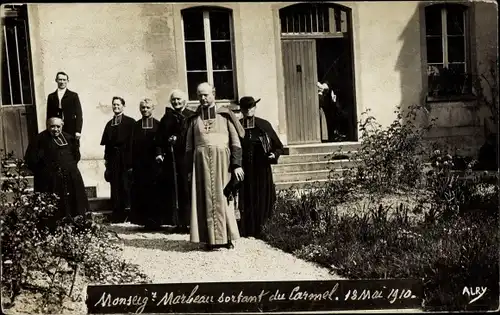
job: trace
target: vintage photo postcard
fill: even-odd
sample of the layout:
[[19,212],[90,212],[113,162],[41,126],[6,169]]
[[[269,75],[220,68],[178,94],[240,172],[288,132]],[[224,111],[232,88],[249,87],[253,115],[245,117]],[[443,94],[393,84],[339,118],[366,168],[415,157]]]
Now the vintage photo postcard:
[[4,314],[150,314],[173,313],[258,314],[412,313],[494,311],[499,309],[498,136],[498,3],[490,0],[418,1],[350,1],[85,3],[13,3],[1,5],[0,190],[1,307]]

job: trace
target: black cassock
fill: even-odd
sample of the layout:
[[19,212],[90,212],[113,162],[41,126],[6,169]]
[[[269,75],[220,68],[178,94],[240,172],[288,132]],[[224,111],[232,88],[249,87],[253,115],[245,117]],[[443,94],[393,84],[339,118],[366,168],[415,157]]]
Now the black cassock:
[[57,213],[55,214],[56,220],[65,217],[73,217],[85,214],[89,209],[89,205],[82,176],[77,166],[80,157],[79,147],[75,138],[64,131],[56,140],[47,129],[37,135],[35,139],[29,143],[25,156],[25,161],[28,167],[34,173],[34,191],[44,193],[56,193],[59,197],[59,208]]
[[[181,226],[187,226],[189,221],[190,208],[189,189],[187,179],[187,168],[185,155],[187,119],[192,116],[194,112],[186,108],[181,112],[175,110],[171,108],[167,107],[164,115],[161,119],[159,128],[155,139],[157,155],[163,155],[164,159],[161,174],[157,188],[157,195],[161,198],[160,203],[163,209],[165,216],[164,224],[171,224]],[[177,200],[179,209],[178,218],[175,214],[175,201],[176,201],[174,181],[174,167],[171,149],[172,146],[168,140],[173,134],[178,138],[173,146],[178,193]]]
[[149,226],[157,225],[158,219],[158,211],[156,202],[157,197],[154,191],[156,184],[156,179],[159,171],[159,167],[155,161],[156,151],[154,140],[155,135],[159,126],[159,121],[152,117],[139,119],[135,124],[131,138],[129,164],[132,169],[131,206],[131,212],[130,221],[135,224]]
[[[245,136],[242,140],[243,156],[243,160],[242,167],[245,173],[245,177],[240,189],[239,200],[239,208],[241,212],[240,230],[240,234],[246,237],[251,236],[258,237],[266,221],[272,214],[273,207],[276,200],[276,193],[272,171],[271,164],[277,164],[278,159],[283,152],[283,145],[268,121],[258,117],[240,119],[240,121],[245,129]],[[272,152],[276,156],[272,159],[267,158]]]
[[106,125],[102,136],[101,145],[105,145],[105,152],[104,157],[106,165],[106,180],[110,182],[111,189],[112,215],[113,222],[123,222],[126,217],[125,211],[130,208],[130,177],[129,179],[127,160],[129,156],[130,139],[135,123],[134,119],[123,114],[113,117]]

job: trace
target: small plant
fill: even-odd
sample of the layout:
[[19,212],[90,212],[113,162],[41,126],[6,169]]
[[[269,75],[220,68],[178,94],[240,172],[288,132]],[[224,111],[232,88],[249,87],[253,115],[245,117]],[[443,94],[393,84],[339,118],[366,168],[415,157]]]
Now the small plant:
[[467,310],[462,301],[461,290],[470,283],[491,283],[492,287],[498,283],[498,185],[474,171],[476,161],[439,151],[429,151],[422,144],[426,129],[417,129],[413,122],[419,107],[413,107],[405,117],[398,110],[396,120],[384,130],[369,115],[361,125],[363,135],[361,147],[353,157],[354,167],[332,175],[332,180],[305,194],[299,195],[293,190],[280,192],[273,215],[264,227],[263,239],[270,244],[304,259],[318,263],[349,279],[384,278],[424,278],[425,310]]
[[369,116],[369,111],[363,113],[364,119],[360,123],[360,129],[362,136],[361,147],[351,158],[355,165],[353,169],[356,175],[356,182],[372,193],[385,193],[389,191],[412,189],[421,183],[423,174],[422,170],[424,162],[425,150],[423,143],[425,133],[432,127],[432,123],[425,127],[418,127],[415,123],[416,117],[422,106],[412,105],[404,116],[399,107],[395,110],[396,118],[389,127],[382,129],[373,116]]
[[149,280],[136,266],[125,263],[119,256],[118,239],[106,227],[95,220],[91,213],[81,216],[56,220],[54,216],[58,210],[58,197],[52,194],[43,194],[29,191],[23,160],[15,159],[11,153],[2,159],[2,170],[4,179],[0,196],[2,202],[0,206],[2,257],[2,295],[10,302],[5,306],[12,306],[18,297],[26,290],[41,293],[39,312],[61,312],[65,298],[76,299],[73,295],[77,278],[85,276],[91,283],[102,283],[111,284],[149,282]]

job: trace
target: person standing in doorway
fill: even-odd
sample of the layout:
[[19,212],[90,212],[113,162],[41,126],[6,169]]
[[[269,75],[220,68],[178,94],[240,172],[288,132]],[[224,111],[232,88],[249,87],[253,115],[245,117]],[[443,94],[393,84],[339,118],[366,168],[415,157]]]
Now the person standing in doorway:
[[135,123],[134,119],[123,114],[125,105],[125,101],[122,97],[115,96],[112,100],[112,105],[114,116],[106,125],[101,140],[101,145],[105,146],[104,160],[106,169],[105,174],[105,179],[109,182],[111,187],[112,217],[112,222],[117,223],[126,221],[126,212],[130,210],[130,175],[128,171],[127,158],[129,153],[130,139]]
[[241,166],[242,152],[240,141],[244,136],[244,130],[238,120],[228,108],[222,107],[217,107],[215,100],[215,88],[207,82],[198,85],[197,92],[200,104],[194,116],[189,119],[186,141],[186,158],[190,167],[189,176],[191,183],[190,197],[191,203],[190,238],[191,242],[206,244],[206,249],[210,250],[219,247],[233,248],[232,241],[240,238],[235,215],[234,204],[228,201],[224,193],[224,189],[233,176],[239,181],[244,180],[244,173]]
[[155,157],[155,147],[154,138],[159,126],[159,121],[152,116],[154,105],[151,99],[147,98],[140,101],[139,107],[142,118],[136,121],[131,137],[128,163],[129,173],[132,173],[131,194],[131,208],[130,219],[131,223],[141,225],[148,229],[156,229],[160,227],[161,223],[155,201],[159,197],[153,192],[156,186],[156,179],[158,171],[154,161]]
[[162,202],[159,205],[160,211],[165,213],[167,224],[175,224],[177,232],[190,232],[187,228],[189,224],[189,190],[187,178],[187,167],[185,159],[187,120],[195,113],[186,107],[187,103],[187,98],[184,92],[180,90],[174,90],[170,96],[170,103],[172,108],[166,106],[164,115],[161,119],[158,131],[155,136],[156,154],[156,161],[161,164],[162,173],[157,186],[158,191],[157,194]]
[[47,100],[47,119],[53,117],[60,117],[64,122],[63,131],[69,134],[79,142],[81,135],[83,123],[83,117],[81,104],[77,93],[69,90],[67,87],[69,80],[69,76],[64,72],[60,71],[56,75],[57,90],[49,94]]
[[250,236],[255,237],[259,237],[263,226],[272,214],[273,209],[276,198],[276,193],[271,165],[277,163],[280,156],[283,152],[283,146],[279,138],[269,122],[266,120],[255,116],[256,106],[260,99],[256,100],[250,96],[245,96],[240,99],[239,103],[243,117],[241,123],[245,130],[245,135],[242,141],[243,155],[243,161],[242,165],[245,172],[245,177],[240,192],[240,197],[239,208],[241,212],[241,235],[246,237]]

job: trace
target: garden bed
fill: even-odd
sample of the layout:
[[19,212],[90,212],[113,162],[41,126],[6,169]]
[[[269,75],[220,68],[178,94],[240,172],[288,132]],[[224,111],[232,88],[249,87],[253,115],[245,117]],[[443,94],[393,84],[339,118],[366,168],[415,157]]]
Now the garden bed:
[[498,306],[498,244],[498,173],[477,171],[482,167],[471,158],[452,157],[451,153],[432,145],[430,149],[422,145],[426,130],[433,127],[417,128],[413,122],[420,109],[416,106],[410,108],[405,118],[398,110],[397,117],[389,127],[382,129],[370,115],[360,124],[362,144],[352,158],[355,164],[319,187],[299,194],[293,191],[279,191],[273,215],[264,228],[263,239],[271,245],[332,269],[341,276],[350,279],[362,279],[411,278],[423,280],[425,298],[423,306],[425,310],[468,310],[471,306],[462,293],[464,287],[488,286],[493,292],[481,301],[495,310]]
[[[467,209],[474,215],[461,215],[446,219],[431,222],[427,216],[431,205],[422,208],[416,197],[420,194],[416,191],[403,196],[395,194],[384,196],[376,200],[365,194],[354,200],[350,200],[328,209],[317,203],[307,205],[301,209],[280,194],[275,213],[265,228],[263,238],[271,245],[294,254],[298,257],[318,263],[349,279],[415,278],[424,280],[425,296],[425,305],[427,309],[451,310],[464,309],[461,291],[463,287],[472,283],[488,283],[491,288],[498,287],[498,222],[495,209]],[[307,198],[312,199],[316,198],[313,191]]]

